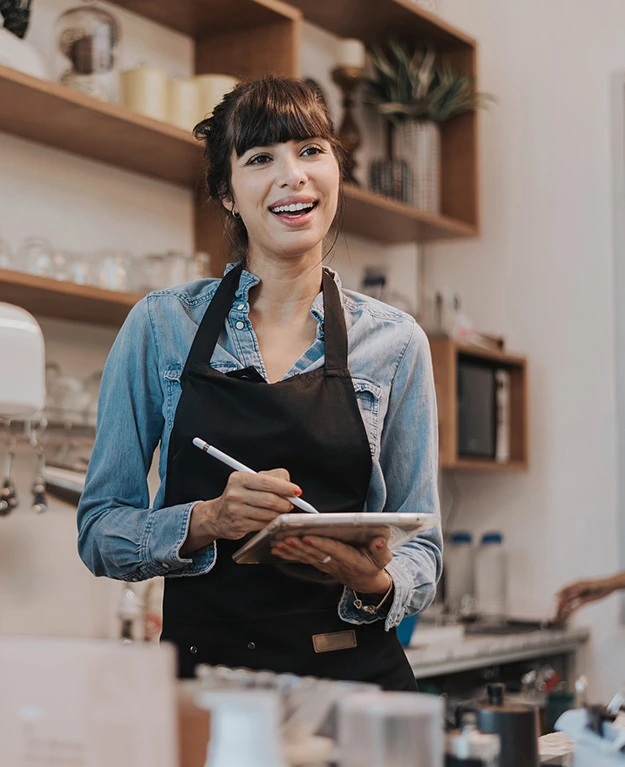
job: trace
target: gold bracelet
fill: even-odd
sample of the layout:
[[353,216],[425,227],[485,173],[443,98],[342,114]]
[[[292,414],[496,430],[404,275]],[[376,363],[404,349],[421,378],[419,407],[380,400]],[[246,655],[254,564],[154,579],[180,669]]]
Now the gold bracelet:
[[385,602],[393,589],[394,583],[392,577],[384,567],[384,572],[386,572],[390,579],[390,584],[388,589],[380,601],[377,605],[364,605],[361,599],[357,595],[353,588],[352,591],[354,598],[354,606],[358,609],[372,615],[377,614],[379,610]]

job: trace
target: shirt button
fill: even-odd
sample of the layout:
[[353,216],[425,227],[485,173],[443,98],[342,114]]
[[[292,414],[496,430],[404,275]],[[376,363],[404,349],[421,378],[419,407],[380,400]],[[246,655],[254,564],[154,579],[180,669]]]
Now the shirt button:
[[197,654],[198,650],[199,649],[195,646],[191,646],[189,649],[190,653],[193,654]]
[[245,325],[245,323],[241,321],[237,321],[235,325],[235,326],[237,330],[241,330],[244,329]]
[[161,562],[161,566],[166,569],[169,569],[170,565],[169,564],[165,562]]
[[256,646],[254,642],[249,642],[247,646],[249,650],[255,650],[256,648]]
[[236,309],[241,311],[245,309],[245,304],[243,303],[241,303],[237,305]]

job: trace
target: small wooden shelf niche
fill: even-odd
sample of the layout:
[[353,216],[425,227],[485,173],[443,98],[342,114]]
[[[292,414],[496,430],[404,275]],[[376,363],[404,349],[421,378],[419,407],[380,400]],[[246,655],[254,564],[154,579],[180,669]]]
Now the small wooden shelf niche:
[[[524,470],[528,469],[528,441],[527,362],[526,358],[501,352],[491,351],[476,346],[459,343],[449,338],[433,337],[430,341],[439,414],[439,464],[442,469],[484,470],[497,471]],[[493,368],[504,368],[510,375],[510,458],[504,463],[485,458],[465,457],[458,454],[458,361],[464,359],[490,363]]]

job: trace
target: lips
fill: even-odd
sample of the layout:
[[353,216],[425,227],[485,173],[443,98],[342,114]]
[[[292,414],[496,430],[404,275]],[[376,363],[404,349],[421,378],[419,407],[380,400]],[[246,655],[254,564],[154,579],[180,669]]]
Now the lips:
[[301,219],[309,215],[318,206],[318,201],[313,198],[293,198],[284,198],[273,205],[269,207],[270,212],[280,219],[295,220]]

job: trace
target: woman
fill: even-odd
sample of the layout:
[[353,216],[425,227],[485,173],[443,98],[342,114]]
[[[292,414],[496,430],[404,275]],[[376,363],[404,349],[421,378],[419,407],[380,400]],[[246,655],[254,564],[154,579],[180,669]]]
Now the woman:
[[[231,557],[243,538],[293,507],[286,497],[299,494],[322,511],[438,511],[436,414],[430,356],[426,338],[410,316],[370,298],[341,289],[338,277],[322,267],[323,244],[339,208],[343,159],[327,111],[312,88],[300,80],[269,78],[236,87],[195,131],[206,143],[208,193],[223,204],[226,231],[238,263],[229,265],[223,280],[204,280],[150,294],[132,310],[111,351],[102,382],[97,437],[78,514],[80,555],[93,573],[132,581],[166,575],[162,636],[178,647],[181,676],[189,676],[198,662],[375,682],[389,689],[415,689],[414,678],[393,630],[404,616],[424,608],[432,601],[441,565],[440,530],[421,535],[392,554],[383,539],[375,539],[366,552],[322,538],[289,539],[273,550],[277,559],[312,566],[326,580],[293,578],[294,565],[235,565]],[[260,473],[232,472],[191,445],[197,435]],[[161,487],[150,509],[146,476],[159,440]]]

